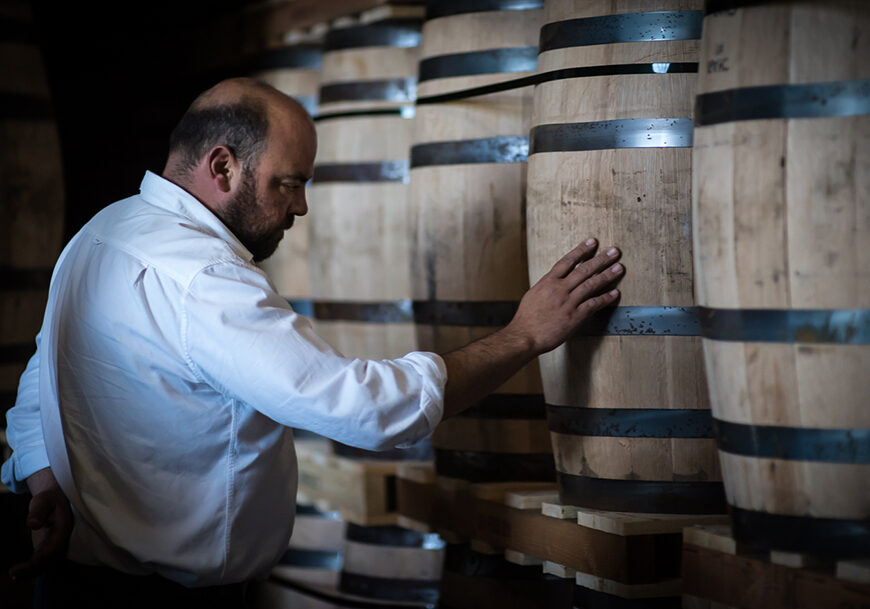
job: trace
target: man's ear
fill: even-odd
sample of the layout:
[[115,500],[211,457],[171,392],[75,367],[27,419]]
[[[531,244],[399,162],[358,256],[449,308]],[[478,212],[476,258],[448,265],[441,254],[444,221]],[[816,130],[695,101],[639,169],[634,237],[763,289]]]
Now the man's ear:
[[238,160],[230,149],[220,144],[209,151],[207,158],[208,177],[217,187],[222,192],[227,193],[231,191],[235,185],[241,174],[241,168]]

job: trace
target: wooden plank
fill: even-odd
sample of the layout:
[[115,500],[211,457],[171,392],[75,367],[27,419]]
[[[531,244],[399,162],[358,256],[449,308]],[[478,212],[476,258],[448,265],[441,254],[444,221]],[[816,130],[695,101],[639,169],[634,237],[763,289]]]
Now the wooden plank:
[[582,572],[629,584],[650,583],[679,576],[680,535],[655,535],[621,536],[580,526],[574,521],[548,517],[535,511],[512,508],[501,502],[485,500],[473,495],[468,485],[454,484],[423,484],[400,477],[397,481],[397,499],[400,513],[415,520],[430,523],[438,532],[449,531],[460,538],[482,541],[496,548],[512,550],[551,561]]
[[651,514],[612,512],[593,510],[583,508],[578,510],[577,517],[578,524],[598,530],[621,535],[635,535],[669,533],[681,533],[685,527],[702,524],[716,525],[726,524],[730,521],[728,514],[714,515],[691,515]]
[[544,573],[565,579],[570,579],[574,580],[576,576],[576,570],[554,562],[545,560],[543,563],[543,569]]
[[395,476],[400,465],[412,465],[406,462],[350,459],[331,454],[328,443],[320,441],[298,441],[296,447],[299,476],[299,495],[321,509],[338,511],[344,520],[357,524],[371,526],[396,524],[398,517],[395,507]]
[[862,584],[870,584],[870,558],[865,560],[843,561],[838,562],[836,568],[836,578]]
[[870,609],[870,585],[837,579],[834,575],[805,569],[799,569],[771,563],[765,555],[734,555],[684,543],[682,564],[683,574],[683,588],[685,594],[743,609],[817,609],[823,607],[827,609]]
[[543,565],[543,560],[539,558],[513,550],[507,549],[504,553],[505,561],[522,566],[532,566]]
[[833,570],[835,562],[834,560],[808,554],[796,553],[771,550],[769,555],[770,561],[776,564],[798,568],[808,568],[829,570]]
[[505,504],[511,507],[519,509],[534,509],[540,511],[544,502],[552,502],[558,499],[557,491],[544,489],[546,490],[509,492],[505,496]]
[[733,555],[737,554],[741,548],[731,534],[731,529],[729,525],[715,525],[711,526],[695,526],[687,527],[683,532],[683,539],[685,543]]
[[680,596],[682,591],[682,581],[676,578],[660,582],[645,584],[637,584],[629,585],[584,573],[578,572],[575,577],[575,583],[580,586],[614,596],[626,599],[642,599]]
[[421,483],[433,483],[435,479],[434,465],[428,464],[416,464],[402,463],[397,470],[397,477],[412,480]]
[[541,511],[543,515],[554,518],[575,520],[577,516],[578,510],[577,506],[563,505],[557,502],[559,501],[549,502],[546,501],[542,503]]

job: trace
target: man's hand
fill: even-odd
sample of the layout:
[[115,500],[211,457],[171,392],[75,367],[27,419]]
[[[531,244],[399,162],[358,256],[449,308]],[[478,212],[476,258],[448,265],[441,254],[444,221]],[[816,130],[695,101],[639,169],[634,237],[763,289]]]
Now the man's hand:
[[624,269],[617,261],[622,253],[612,247],[594,257],[598,241],[589,239],[564,256],[524,295],[514,318],[504,331],[516,334],[526,341],[537,354],[545,353],[557,347],[570,337],[586,319],[599,310],[615,303],[620,293],[611,286],[623,275]]
[[617,263],[621,253],[615,248],[608,248],[596,257],[597,240],[589,239],[566,255],[524,295],[513,319],[505,328],[456,350],[442,355],[449,375],[445,390],[444,419],[452,416],[469,407],[493,391],[537,356],[557,347],[575,332],[582,323],[597,311],[616,302],[620,293],[611,287],[623,276],[623,266]]
[[73,526],[73,516],[69,502],[50,469],[46,468],[37,472],[27,479],[28,486],[33,496],[30,502],[26,524],[31,530],[34,553],[28,561],[14,565],[9,572],[9,576],[13,579],[33,577],[43,572],[53,563],[64,557]]

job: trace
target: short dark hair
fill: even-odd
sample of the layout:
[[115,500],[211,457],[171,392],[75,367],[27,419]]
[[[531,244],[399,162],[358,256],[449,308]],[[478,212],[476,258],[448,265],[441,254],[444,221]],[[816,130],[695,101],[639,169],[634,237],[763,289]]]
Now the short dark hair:
[[180,163],[179,168],[183,173],[192,170],[209,150],[218,145],[227,146],[241,163],[250,169],[255,166],[265,146],[269,123],[265,106],[258,100],[243,98],[239,103],[201,107],[194,106],[185,113],[170,135],[169,154],[178,153]]

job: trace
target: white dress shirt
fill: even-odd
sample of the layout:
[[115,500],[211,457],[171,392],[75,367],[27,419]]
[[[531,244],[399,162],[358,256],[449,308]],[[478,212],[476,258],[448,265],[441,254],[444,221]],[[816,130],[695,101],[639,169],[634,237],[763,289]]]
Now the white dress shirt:
[[430,434],[441,418],[446,371],[440,356],[416,351],[396,360],[347,359],[315,335],[308,320],[294,313],[247,251],[215,215],[183,189],[150,172],[145,175],[139,195],[119,201],[98,213],[66,246],[55,268],[37,350],[21,377],[16,406],[7,413],[7,439],[14,452],[2,469],[2,482],[17,493],[25,490],[24,479],[49,465],[73,506],[75,521],[68,557],[81,563],[106,565],[130,573],[156,573],[189,586],[231,583],[266,574],[286,549],[293,523],[297,474],[291,427],[307,429],[349,445],[375,450],[412,444]]

